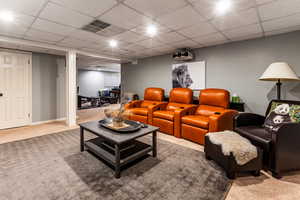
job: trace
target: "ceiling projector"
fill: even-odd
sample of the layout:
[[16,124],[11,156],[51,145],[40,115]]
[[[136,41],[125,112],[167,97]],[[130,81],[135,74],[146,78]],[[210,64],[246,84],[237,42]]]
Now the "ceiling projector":
[[191,49],[187,48],[183,48],[181,49],[177,49],[173,54],[173,59],[177,61],[185,61],[192,60],[194,59],[194,55]]

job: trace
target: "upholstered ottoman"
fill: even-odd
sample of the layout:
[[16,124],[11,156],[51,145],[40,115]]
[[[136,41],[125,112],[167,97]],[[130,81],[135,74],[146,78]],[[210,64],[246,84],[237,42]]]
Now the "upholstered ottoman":
[[229,179],[234,179],[237,172],[252,172],[254,176],[259,176],[262,168],[262,151],[259,147],[254,146],[246,139],[234,132],[230,131],[225,131],[223,132],[210,133],[205,136],[205,148],[204,148],[206,159],[213,160],[221,166],[225,170],[227,175]]

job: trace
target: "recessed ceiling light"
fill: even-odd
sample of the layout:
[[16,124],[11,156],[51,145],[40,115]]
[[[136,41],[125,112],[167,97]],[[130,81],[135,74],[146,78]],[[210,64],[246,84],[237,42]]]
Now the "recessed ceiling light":
[[10,11],[1,11],[0,14],[0,18],[2,21],[9,22],[13,22],[14,20],[14,16],[12,12]]
[[112,39],[112,40],[109,41],[109,42],[110,47],[114,47],[112,48],[117,47],[118,43],[117,41]]
[[146,30],[147,35],[151,37],[154,37],[157,33],[157,27],[153,25],[149,25]]
[[219,0],[216,4],[215,11],[217,15],[223,15],[227,12],[232,8],[232,0]]

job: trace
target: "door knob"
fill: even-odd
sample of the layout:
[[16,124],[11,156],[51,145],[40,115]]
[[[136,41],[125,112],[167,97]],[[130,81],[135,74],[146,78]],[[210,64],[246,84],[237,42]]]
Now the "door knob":
[[0,93],[0,97],[4,96],[3,95],[3,93]]

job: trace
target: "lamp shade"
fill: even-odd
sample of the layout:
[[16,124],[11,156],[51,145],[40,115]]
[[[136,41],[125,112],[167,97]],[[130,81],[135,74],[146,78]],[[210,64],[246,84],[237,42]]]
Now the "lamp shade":
[[287,63],[281,62],[275,62],[277,63],[273,63],[268,67],[260,78],[259,80],[268,81],[287,80],[300,80],[298,76],[296,74]]

